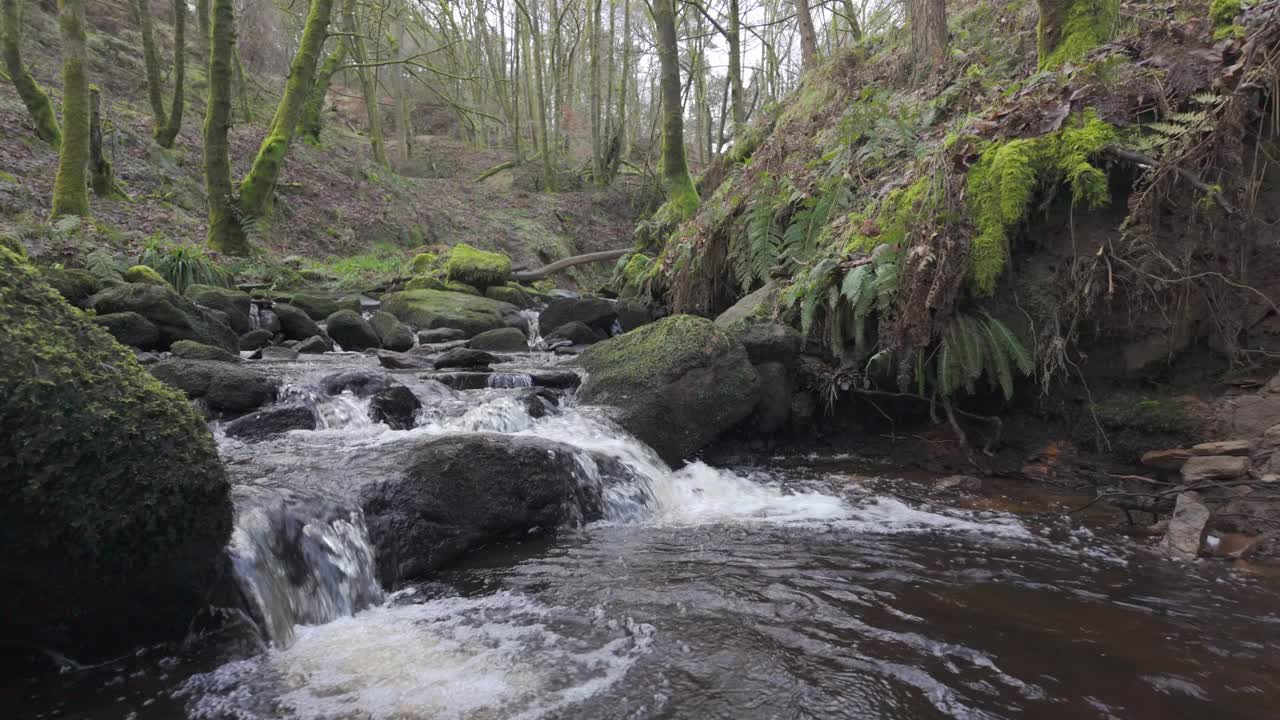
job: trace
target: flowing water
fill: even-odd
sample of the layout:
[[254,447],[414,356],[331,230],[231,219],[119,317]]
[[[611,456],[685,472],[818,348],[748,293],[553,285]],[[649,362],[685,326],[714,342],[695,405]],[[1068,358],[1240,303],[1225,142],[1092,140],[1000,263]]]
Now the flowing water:
[[[14,717],[306,719],[705,718],[1268,718],[1280,708],[1280,578],[1255,568],[1169,564],[1055,515],[955,509],[893,493],[895,478],[860,475],[848,460],[813,458],[720,470],[697,462],[673,472],[642,444],[569,398],[558,412],[533,419],[520,400],[529,367],[503,367],[488,389],[458,392],[409,372],[395,374],[424,401],[414,430],[394,431],[369,420],[367,399],[321,392],[320,377],[372,364],[363,356],[339,355],[274,367],[288,382],[287,398],[311,406],[319,428],[248,445],[215,433],[236,484],[237,525],[228,551],[248,610],[179,648],[157,646],[103,665],[25,679],[8,678],[3,690]],[[539,436],[577,447],[581,481],[594,484],[603,497],[604,519],[543,539],[483,549],[425,583],[381,589],[374,578],[374,555],[352,489],[398,468],[399,450],[433,436],[473,431]],[[628,472],[601,472],[601,457],[618,462]],[[530,353],[524,366],[556,361],[546,353]]]

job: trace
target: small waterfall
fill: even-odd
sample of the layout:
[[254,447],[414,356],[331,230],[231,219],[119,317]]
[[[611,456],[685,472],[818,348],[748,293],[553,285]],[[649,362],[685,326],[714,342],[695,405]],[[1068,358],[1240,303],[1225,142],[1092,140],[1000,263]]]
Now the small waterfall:
[[544,349],[544,344],[540,329],[539,318],[539,311],[532,309],[520,310],[519,315],[525,320],[528,329],[527,333],[528,345],[531,350],[540,350]]
[[487,377],[486,384],[487,388],[502,389],[533,387],[533,382],[532,376],[524,373],[510,373],[494,372]]
[[361,398],[348,391],[332,396],[327,394],[317,386],[307,385],[287,385],[282,392],[282,401],[292,401],[301,402],[311,409],[317,420],[317,429],[334,429],[367,427],[374,424],[370,414],[371,397]]
[[301,509],[282,505],[274,507],[260,506],[248,508],[239,514],[228,550],[239,586],[261,622],[268,638],[277,646],[286,647],[293,642],[295,625],[323,624],[383,601],[384,595],[376,577],[373,548],[361,513],[357,510],[322,509],[310,518]]
[[259,304],[256,302],[250,302],[249,317],[252,330],[253,329],[258,329],[262,327],[261,309]]

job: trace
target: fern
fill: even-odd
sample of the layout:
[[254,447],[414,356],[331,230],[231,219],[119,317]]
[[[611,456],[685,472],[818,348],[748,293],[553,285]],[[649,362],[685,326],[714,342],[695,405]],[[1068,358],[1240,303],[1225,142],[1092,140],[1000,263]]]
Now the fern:
[[934,371],[937,392],[944,397],[952,395],[961,390],[971,394],[976,390],[976,381],[985,376],[991,386],[999,389],[1007,402],[1014,394],[1015,372],[1022,376],[1030,375],[1035,367],[1031,355],[1008,327],[998,320],[985,313],[981,319],[970,315],[959,315],[944,333],[936,357]]

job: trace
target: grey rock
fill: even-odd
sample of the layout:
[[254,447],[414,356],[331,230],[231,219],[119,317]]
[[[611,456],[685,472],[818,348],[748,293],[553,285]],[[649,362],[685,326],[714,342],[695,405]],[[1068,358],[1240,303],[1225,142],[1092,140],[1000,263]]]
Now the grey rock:
[[393,315],[384,311],[377,311],[370,316],[369,323],[379,338],[382,347],[392,351],[403,352],[411,349],[414,345],[414,337],[410,328],[399,320]]
[[360,351],[371,348],[381,348],[381,341],[374,329],[359,313],[351,310],[339,310],[326,318],[326,334],[346,351]]
[[410,389],[402,385],[392,385],[374,394],[370,402],[370,417],[376,422],[381,422],[396,430],[405,430],[414,428],[417,410],[423,405]]
[[1210,512],[1196,492],[1185,492],[1178,495],[1175,508],[1165,535],[1160,544],[1161,551],[1169,558],[1179,560],[1194,560],[1198,555],[1203,539],[1205,527],[1210,517]]
[[254,329],[240,336],[238,343],[241,351],[251,351],[260,349],[268,345],[272,342],[273,336],[271,332],[264,329]]
[[1181,468],[1181,472],[1184,482],[1193,483],[1208,480],[1228,480],[1242,477],[1247,474],[1250,468],[1249,458],[1237,456],[1196,456],[1188,459]]
[[528,342],[524,333],[513,327],[485,331],[470,339],[466,347],[476,350],[500,352],[524,352],[528,350]]
[[225,426],[226,435],[251,442],[259,441],[294,429],[311,430],[316,429],[316,420],[311,410],[304,405],[298,404],[289,404],[265,408],[233,420]]
[[433,364],[436,369],[455,368],[469,368],[486,367],[500,360],[497,357],[487,352],[465,348],[454,348],[443,353],[435,359]]

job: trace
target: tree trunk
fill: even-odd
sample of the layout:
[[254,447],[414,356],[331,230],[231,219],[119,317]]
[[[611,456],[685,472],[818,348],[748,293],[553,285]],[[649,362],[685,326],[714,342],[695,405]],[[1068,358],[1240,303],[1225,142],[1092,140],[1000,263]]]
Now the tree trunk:
[[592,161],[593,181],[597,186],[605,185],[604,148],[602,120],[601,79],[600,53],[601,49],[601,36],[602,0],[592,0],[592,9],[588,36],[590,55],[590,74],[589,85],[592,144]]
[[851,38],[855,42],[861,39],[862,33],[858,17],[858,12],[854,5],[852,0],[843,0],[843,7]]
[[[400,150],[400,158],[402,167],[407,165],[411,157],[411,144],[412,134],[410,126],[409,94],[408,87],[404,76],[406,69],[402,64],[391,67],[394,74],[394,85],[397,98],[398,115],[397,120],[397,133]],[[393,50],[396,54],[397,59],[403,62],[405,55],[403,48],[405,33],[402,26],[399,31],[398,39],[393,43]]]
[[[334,0],[312,0],[299,48],[291,64],[283,96],[278,105],[270,128],[249,171],[240,185],[240,210],[243,217],[253,219],[268,216],[272,205],[275,187],[302,110],[313,87],[316,69],[321,48],[326,37]],[[234,40],[234,29],[230,32]]]
[[627,129],[630,125],[627,110],[627,106],[629,94],[628,85],[632,73],[631,50],[632,43],[631,32],[631,7],[630,0],[624,0],[624,16],[622,41],[623,45],[618,114],[620,126],[621,141],[619,151],[619,158],[625,158],[630,150],[630,135]]
[[728,46],[728,80],[730,88],[730,101],[732,117],[733,138],[738,142],[741,138],[745,123],[745,113],[742,76],[741,22],[739,0],[729,0],[728,30],[726,39]]
[[947,23],[945,7],[945,0],[910,0],[909,9],[913,58],[918,71],[927,69],[931,72],[940,66],[944,58],[947,41]]
[[209,209],[208,244],[215,250],[232,255],[248,255],[249,245],[240,222],[233,192],[228,137],[231,121],[232,58],[235,39],[234,0],[213,0],[209,39],[210,51],[207,106],[204,130],[204,161],[206,190]]
[[21,57],[20,48],[21,30],[19,0],[0,0],[0,48],[7,72],[33,120],[37,137],[58,150],[61,140],[61,132],[51,104],[46,94],[26,69]]
[[202,47],[206,47],[210,40],[210,0],[196,0],[196,15],[201,38],[200,42]]
[[100,92],[96,86],[90,86],[90,153],[89,157],[90,185],[97,197],[121,197],[123,193],[118,192],[111,162],[107,159],[103,149],[101,125]]
[[817,47],[816,34],[809,6],[808,0],[795,0],[795,7],[801,47],[802,67],[803,71],[808,71],[817,66]]
[[187,6],[186,0],[173,0],[174,20],[174,68],[173,73],[174,81],[172,101],[167,118],[162,125],[156,126],[155,139],[161,147],[172,148],[181,127],[184,112],[185,98],[185,33]]
[[391,167],[386,154],[378,97],[377,85],[369,68],[363,66],[367,61],[368,56],[364,38],[356,18],[355,7],[355,0],[345,0],[343,13],[349,48],[364,97],[368,126],[368,132],[372,151],[375,162],[384,167]]
[[654,0],[653,15],[657,32],[662,108],[661,180],[669,209],[669,220],[683,220],[693,215],[700,201],[688,169],[684,143],[681,92],[682,88],[679,70],[679,51],[674,18],[673,0]]
[[154,40],[152,15],[149,0],[135,0],[134,9],[138,17],[141,35],[148,100],[151,108],[153,135],[158,135],[167,121],[167,114],[164,108],[162,74],[157,50]]
[[52,202],[52,217],[72,215],[87,217],[89,213],[87,178],[90,134],[89,82],[87,76],[87,47],[84,0],[59,0],[59,20],[63,57],[63,112],[62,137]]
[[332,50],[317,73],[315,82],[302,111],[297,131],[305,139],[317,145],[321,143],[321,133],[323,125],[322,115],[333,77],[346,58],[346,42],[338,42],[337,47]]

